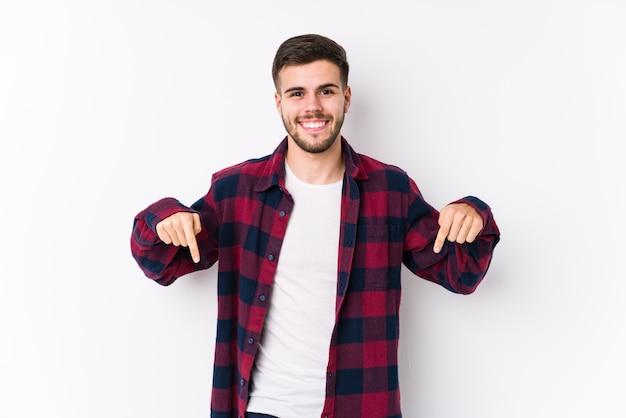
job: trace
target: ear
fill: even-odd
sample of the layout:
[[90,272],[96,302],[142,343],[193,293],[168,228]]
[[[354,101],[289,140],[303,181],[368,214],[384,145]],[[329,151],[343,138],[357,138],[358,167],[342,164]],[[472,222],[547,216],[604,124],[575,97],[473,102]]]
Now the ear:
[[347,86],[344,92],[344,113],[347,113],[350,106],[351,100],[351,90],[350,86]]
[[274,96],[276,107],[280,115],[281,114],[282,116],[281,106],[281,102],[282,98],[280,94],[277,91],[276,93],[275,91]]

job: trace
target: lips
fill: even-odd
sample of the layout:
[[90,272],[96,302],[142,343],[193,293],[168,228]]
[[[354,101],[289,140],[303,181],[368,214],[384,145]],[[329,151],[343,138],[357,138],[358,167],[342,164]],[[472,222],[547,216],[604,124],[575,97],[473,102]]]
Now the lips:
[[304,128],[308,130],[316,130],[324,128],[328,122],[326,121],[304,121],[299,124]]

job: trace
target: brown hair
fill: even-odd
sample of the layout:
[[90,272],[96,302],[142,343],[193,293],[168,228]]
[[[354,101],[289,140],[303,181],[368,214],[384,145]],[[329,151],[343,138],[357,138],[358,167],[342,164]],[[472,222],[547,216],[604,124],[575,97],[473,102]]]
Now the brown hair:
[[291,65],[301,65],[310,63],[319,60],[326,60],[337,65],[340,70],[340,75],[343,88],[347,87],[349,68],[346,52],[343,47],[334,41],[324,36],[315,34],[306,34],[293,37],[286,40],[281,44],[276,53],[272,67],[272,76],[276,88],[278,91],[279,73],[283,67]]

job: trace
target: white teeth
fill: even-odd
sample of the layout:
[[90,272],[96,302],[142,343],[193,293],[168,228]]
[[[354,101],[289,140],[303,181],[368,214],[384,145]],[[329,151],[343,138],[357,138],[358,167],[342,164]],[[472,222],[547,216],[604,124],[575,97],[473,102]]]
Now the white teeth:
[[324,126],[324,122],[307,122],[303,123],[303,126],[308,129],[315,129],[320,128]]

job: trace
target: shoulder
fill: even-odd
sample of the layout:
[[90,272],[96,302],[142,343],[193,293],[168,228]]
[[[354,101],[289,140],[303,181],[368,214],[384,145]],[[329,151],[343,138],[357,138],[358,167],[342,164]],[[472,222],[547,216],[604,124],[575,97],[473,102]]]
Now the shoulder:
[[363,180],[373,176],[387,175],[408,178],[406,171],[395,165],[384,162],[371,156],[356,152],[345,138],[342,138],[344,151],[346,154],[346,168],[348,172],[358,180]]
[[264,177],[272,180],[278,175],[284,175],[284,158],[288,139],[284,138],[272,153],[259,158],[252,158],[231,166],[221,169],[213,174],[213,183],[220,182],[235,178],[259,179]]
[[271,154],[263,157],[246,160],[237,164],[223,168],[213,174],[213,183],[215,183],[223,181],[233,177],[245,176],[260,177],[265,171],[270,160]]
[[364,186],[368,185],[377,190],[398,191],[407,192],[412,181],[405,170],[395,165],[387,163],[363,154],[358,154],[358,161],[357,165],[360,171],[359,176],[362,180]]
[[396,173],[402,175],[407,176],[406,171],[399,167],[395,165],[383,162],[379,160],[363,154],[358,154],[360,164],[367,174],[372,173],[380,171],[385,172],[389,172]]

